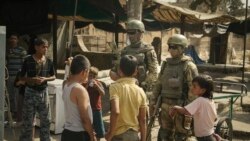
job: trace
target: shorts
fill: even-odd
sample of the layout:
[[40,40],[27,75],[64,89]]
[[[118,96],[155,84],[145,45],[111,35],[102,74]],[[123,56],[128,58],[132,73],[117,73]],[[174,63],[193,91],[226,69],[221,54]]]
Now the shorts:
[[121,134],[113,136],[114,137],[110,140],[113,141],[139,141],[140,140],[138,134],[138,132],[132,129],[128,129],[128,130]]
[[212,136],[214,135],[208,135],[210,136],[197,137],[196,136],[197,140],[198,141],[216,141],[216,139]]
[[90,136],[89,135],[86,131],[82,131],[78,132],[67,130],[69,129],[64,129],[61,136],[61,141],[88,141],[90,140]]
[[96,133],[96,137],[99,138],[103,138],[105,134],[104,124],[103,122],[102,115],[102,111],[98,110],[93,110],[93,123],[94,129]]

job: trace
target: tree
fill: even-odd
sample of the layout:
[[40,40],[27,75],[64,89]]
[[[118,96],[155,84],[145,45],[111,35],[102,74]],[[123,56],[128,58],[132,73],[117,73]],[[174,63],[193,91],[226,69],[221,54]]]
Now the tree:
[[207,6],[208,4],[208,6],[212,13],[216,12],[218,4],[219,5],[221,1],[222,0],[193,0],[190,5],[189,7],[193,10],[196,10],[197,6],[203,3],[205,3]]
[[229,4],[228,10],[229,8],[229,14],[232,14],[236,11],[243,8],[244,4],[240,1],[242,0],[231,0]]
[[240,1],[242,0],[193,0],[190,5],[189,7],[193,10],[196,10],[197,6],[203,3],[207,5],[208,5],[208,6],[212,13],[216,12],[218,5],[222,4],[221,3],[226,6],[228,13],[231,14],[235,12],[236,10],[241,9],[242,9],[244,4]]

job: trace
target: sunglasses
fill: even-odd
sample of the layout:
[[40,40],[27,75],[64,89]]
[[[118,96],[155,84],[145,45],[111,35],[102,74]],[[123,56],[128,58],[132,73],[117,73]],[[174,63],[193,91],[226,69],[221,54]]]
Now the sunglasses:
[[177,45],[168,45],[169,47],[169,49],[171,49],[175,50],[179,48],[179,46]]
[[139,32],[135,31],[137,30],[133,31],[127,31],[127,34],[132,35],[134,35]]

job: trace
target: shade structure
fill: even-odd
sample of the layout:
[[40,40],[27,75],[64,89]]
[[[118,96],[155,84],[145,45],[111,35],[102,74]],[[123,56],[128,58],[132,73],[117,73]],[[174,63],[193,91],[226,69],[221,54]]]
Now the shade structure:
[[186,8],[175,6],[170,4],[165,0],[154,0],[155,3],[159,4],[158,8],[157,8],[153,11],[153,15],[156,20],[164,22],[173,23],[183,23],[194,24],[207,22],[218,23],[239,22],[237,21],[240,21],[236,18],[232,16],[223,14],[210,14],[198,12]]
[[[55,5],[59,20],[71,20],[87,22],[107,22],[111,23],[115,21],[114,17],[115,15],[119,16],[121,20],[125,20],[126,18],[125,12],[121,5],[119,1],[115,0],[116,1],[104,0],[51,0],[49,1],[50,9],[49,14],[50,13],[52,13],[50,11],[52,11],[54,7],[51,5]],[[76,13],[74,12],[76,6],[77,4]]]

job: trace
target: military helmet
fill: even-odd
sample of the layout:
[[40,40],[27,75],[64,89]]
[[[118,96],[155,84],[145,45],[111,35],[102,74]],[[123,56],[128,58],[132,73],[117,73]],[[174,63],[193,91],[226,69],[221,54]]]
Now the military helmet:
[[184,48],[186,48],[188,44],[188,42],[187,38],[183,35],[179,34],[176,34],[174,35],[168,39],[168,45],[171,45],[169,44],[174,45],[179,45],[183,47]]
[[131,30],[135,29],[138,30],[142,32],[145,32],[145,27],[143,23],[139,20],[129,20],[127,24],[127,30],[133,29]]

